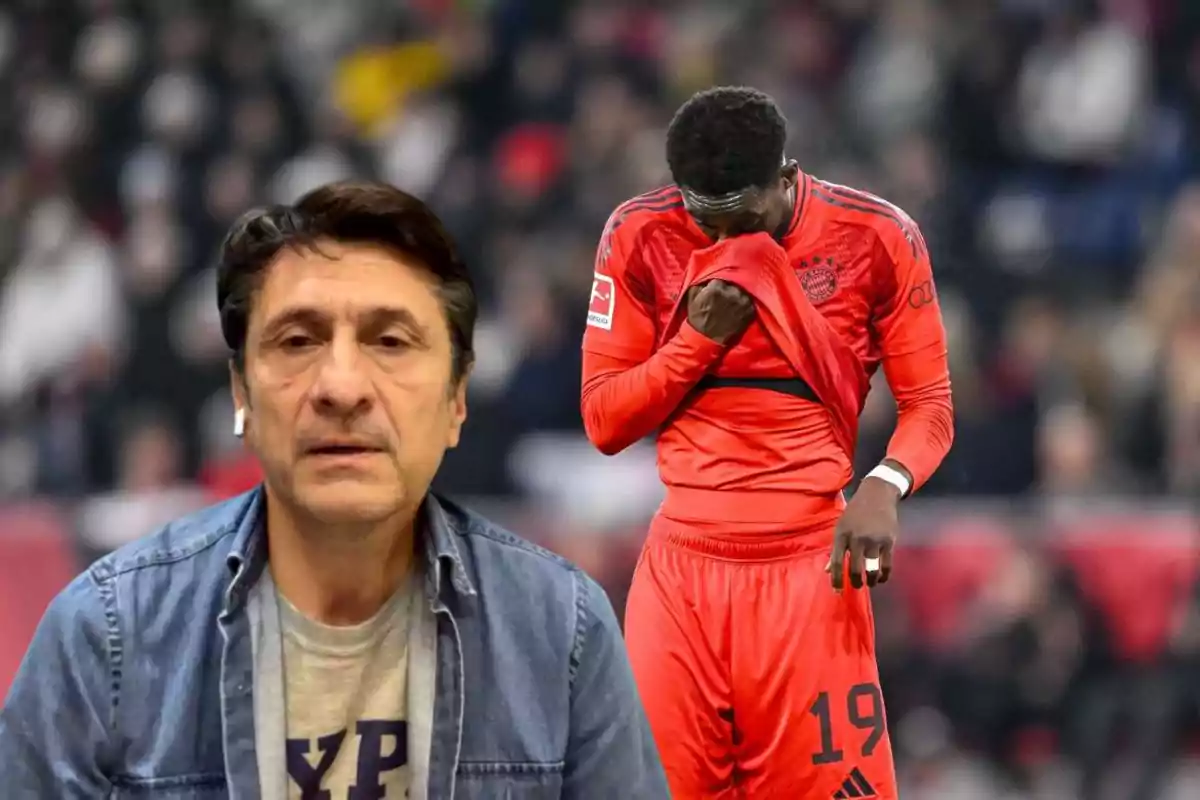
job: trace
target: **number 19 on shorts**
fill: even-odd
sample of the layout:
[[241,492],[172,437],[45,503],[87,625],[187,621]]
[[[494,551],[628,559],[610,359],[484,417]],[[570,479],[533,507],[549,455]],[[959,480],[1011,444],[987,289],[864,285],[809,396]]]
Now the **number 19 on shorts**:
[[840,728],[842,718],[856,729],[869,732],[861,747],[861,757],[870,757],[886,732],[886,724],[883,698],[879,686],[869,683],[853,685],[843,698],[825,691],[818,694],[808,712],[817,719],[820,732],[821,750],[812,755],[812,764],[817,765],[833,764],[843,761],[845,756],[840,738],[834,728]]

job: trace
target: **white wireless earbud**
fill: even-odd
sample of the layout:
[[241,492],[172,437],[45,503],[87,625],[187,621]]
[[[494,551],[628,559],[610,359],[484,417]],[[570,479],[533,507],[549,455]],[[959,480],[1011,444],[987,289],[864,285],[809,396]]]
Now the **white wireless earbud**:
[[245,410],[242,408],[237,408],[234,416],[233,433],[236,437],[241,438],[243,437],[245,429]]

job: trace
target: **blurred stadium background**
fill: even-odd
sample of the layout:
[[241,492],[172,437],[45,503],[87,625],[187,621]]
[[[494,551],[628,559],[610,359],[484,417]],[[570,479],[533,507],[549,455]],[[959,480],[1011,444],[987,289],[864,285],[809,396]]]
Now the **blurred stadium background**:
[[[467,440],[446,464],[440,484],[591,570],[621,606],[644,526],[660,495],[650,445],[605,460],[583,440],[578,416],[579,350],[594,245],[607,213],[619,200],[665,182],[662,135],[672,110],[694,90],[715,83],[751,83],[775,94],[792,123],[792,153],[809,172],[881,193],[917,217],[933,250],[950,339],[958,421],[956,448],[932,485],[907,506],[898,581],[877,595],[880,658],[907,798],[1200,798],[1200,181],[1200,4],[1192,0],[692,0],[337,0],[6,0],[0,4],[0,697],[49,598],[89,560],[180,513],[253,484],[256,473],[231,436],[225,358],[215,311],[212,254],[227,223],[251,204],[290,200],[309,187],[341,176],[376,175],[429,198],[459,237],[480,280],[485,304]],[[889,433],[894,409],[882,384],[864,416],[863,465],[876,461]]]

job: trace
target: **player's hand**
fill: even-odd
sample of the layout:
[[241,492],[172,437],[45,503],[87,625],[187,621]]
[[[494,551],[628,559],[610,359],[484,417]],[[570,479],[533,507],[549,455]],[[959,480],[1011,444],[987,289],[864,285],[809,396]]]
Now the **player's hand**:
[[690,288],[687,293],[688,311],[688,320],[692,327],[707,337],[721,344],[727,344],[746,329],[755,316],[754,299],[738,286],[722,280],[712,280]]
[[[830,560],[826,566],[835,592],[843,589],[845,557],[849,556],[849,575],[851,587],[861,589],[865,582],[868,587],[887,582],[891,574],[894,548],[899,528],[898,516],[899,490],[888,482],[875,477],[867,477],[862,482],[848,504],[837,525]],[[868,559],[878,560],[878,569],[870,571],[866,569]]]

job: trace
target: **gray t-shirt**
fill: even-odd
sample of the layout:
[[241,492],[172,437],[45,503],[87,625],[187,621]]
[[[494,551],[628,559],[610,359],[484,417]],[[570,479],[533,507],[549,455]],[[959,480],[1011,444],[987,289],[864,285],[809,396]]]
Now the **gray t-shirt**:
[[[307,618],[279,594],[267,570],[252,595],[250,609],[255,645],[255,720],[261,789],[264,800],[275,798],[294,800],[323,791],[335,798],[348,798],[352,787],[385,799],[424,797],[425,793],[411,790],[427,783],[428,727],[419,720],[432,718],[432,679],[417,680],[428,685],[415,692],[410,680],[416,650],[421,649],[419,676],[431,671],[436,658],[429,650],[431,622],[415,618],[428,613],[417,577],[401,588],[371,619],[350,627],[329,626]],[[422,646],[413,648],[414,631]],[[411,714],[413,704],[421,707],[416,715]]]

